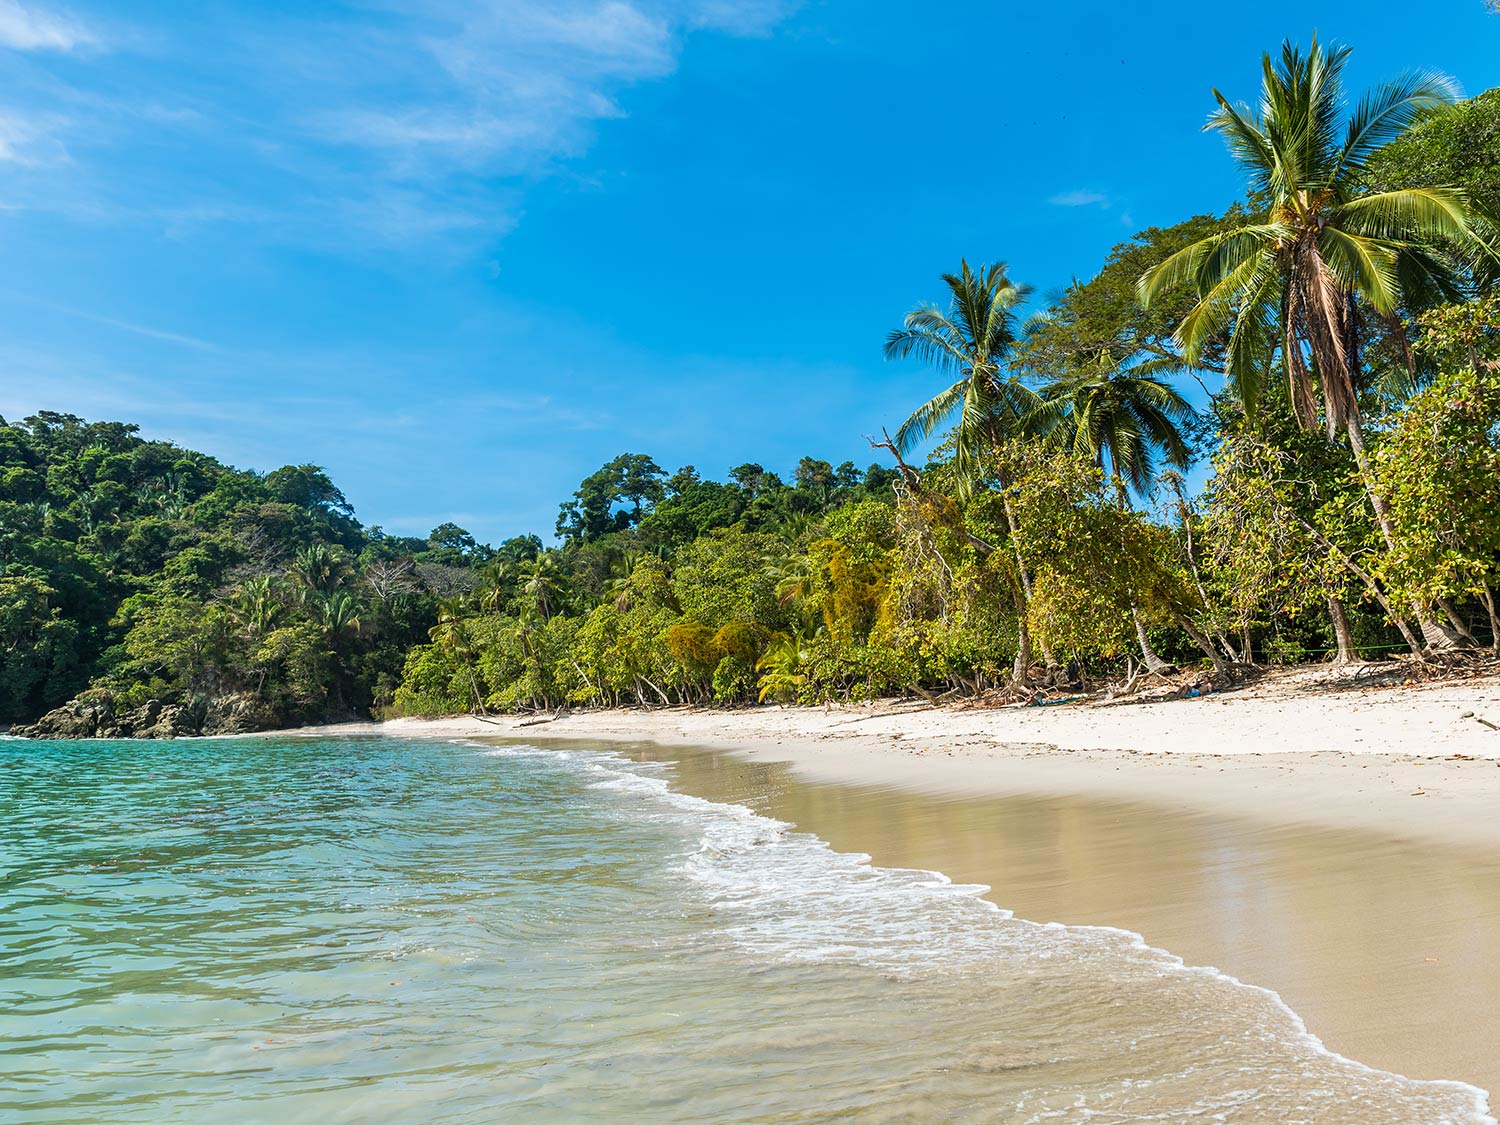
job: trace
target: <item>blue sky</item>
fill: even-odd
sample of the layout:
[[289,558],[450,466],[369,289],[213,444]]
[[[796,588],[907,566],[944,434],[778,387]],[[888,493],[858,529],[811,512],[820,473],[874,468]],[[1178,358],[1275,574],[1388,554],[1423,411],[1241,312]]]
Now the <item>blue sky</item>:
[[1415,66],[1447,71],[1471,94],[1500,83],[1500,19],[1479,0],[1434,0],[1412,21],[1410,4],[1366,3],[927,5],[866,0],[374,0],[350,3],[0,0],[0,412],[12,419],[43,408],[127,421],[245,468],[324,464],[367,522],[414,534],[451,518],[492,541],[527,529],[550,533],[557,505],[585,474],[620,451],[648,452],[669,470],[690,462],[708,476],[750,459],[785,472],[803,454],[869,463],[865,440],[937,388],[931,372],[880,360],[882,337],[960,258],[1009,261],[1013,275],[1045,292],[1096,270],[1110,246],[1136,229],[1227,205],[1241,184],[1218,139],[1200,132],[1216,83],[1235,99],[1253,95],[1260,51],[1315,30],[1355,47],[1349,79],[1357,88]]

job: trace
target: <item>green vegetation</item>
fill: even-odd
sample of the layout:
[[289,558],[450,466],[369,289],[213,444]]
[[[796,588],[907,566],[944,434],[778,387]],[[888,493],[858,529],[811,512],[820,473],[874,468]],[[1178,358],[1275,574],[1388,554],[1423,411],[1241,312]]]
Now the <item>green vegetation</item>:
[[[911,415],[878,445],[894,467],[802,459],[786,479],[756,463],[737,466],[720,482],[628,452],[589,475],[560,509],[554,547],[529,534],[490,548],[452,524],[410,540],[361,526],[336,487],[312,465],[255,475],[135,434],[133,427],[48,414],[0,427],[0,722],[44,720],[39,732],[164,734],[245,729],[347,716],[627,705],[805,703],[911,693],[937,698],[994,691],[1012,699],[1097,676],[1180,669],[1228,682],[1249,664],[1500,647],[1500,258],[1496,257],[1500,172],[1500,90],[1455,105],[1446,80],[1425,74],[1399,79],[1346,107],[1339,80],[1348,53],[1315,44],[1267,58],[1259,107],[1220,106],[1210,122],[1247,173],[1247,197],[1225,212],[1144,230],[1111,252],[1100,271],[1026,317],[1029,292],[996,263],[942,275],[943,304],[916,306],[886,340],[885,355],[935,377]],[[941,442],[922,466],[907,459],[932,438]],[[1196,465],[1207,469],[1201,491],[1186,482]]]

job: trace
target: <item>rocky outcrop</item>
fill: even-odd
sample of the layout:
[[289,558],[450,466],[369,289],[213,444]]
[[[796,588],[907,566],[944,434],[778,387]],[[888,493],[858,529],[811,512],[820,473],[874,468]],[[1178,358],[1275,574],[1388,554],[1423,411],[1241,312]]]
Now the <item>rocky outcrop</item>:
[[250,733],[283,725],[279,716],[263,701],[247,693],[225,694],[186,704],[152,700],[133,708],[121,708],[108,691],[90,690],[39,718],[34,724],[15,726],[10,733],[24,737],[48,739],[121,738],[168,738]]

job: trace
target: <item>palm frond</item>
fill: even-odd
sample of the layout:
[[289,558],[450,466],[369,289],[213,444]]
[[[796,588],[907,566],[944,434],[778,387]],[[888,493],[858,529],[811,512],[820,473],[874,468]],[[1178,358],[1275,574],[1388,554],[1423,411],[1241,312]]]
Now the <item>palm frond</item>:
[[1452,189],[1429,187],[1417,187],[1372,194],[1355,198],[1330,209],[1328,224],[1362,237],[1406,241],[1446,238],[1463,239],[1470,236],[1470,210],[1468,198],[1462,192]]
[[1369,300],[1378,313],[1386,315],[1393,311],[1399,298],[1395,254],[1385,246],[1371,239],[1347,232],[1330,225],[1323,228],[1315,238],[1318,252],[1338,288],[1344,293],[1357,292]]
[[1366,93],[1350,117],[1345,140],[1339,155],[1338,167],[1341,174],[1359,171],[1373,152],[1396,138],[1429,111],[1454,102],[1462,95],[1452,78],[1433,71],[1412,71]]
[[898,449],[903,453],[909,452],[918,442],[930,438],[953,413],[963,405],[970,380],[965,378],[953,384],[917,408],[897,430],[894,441]]

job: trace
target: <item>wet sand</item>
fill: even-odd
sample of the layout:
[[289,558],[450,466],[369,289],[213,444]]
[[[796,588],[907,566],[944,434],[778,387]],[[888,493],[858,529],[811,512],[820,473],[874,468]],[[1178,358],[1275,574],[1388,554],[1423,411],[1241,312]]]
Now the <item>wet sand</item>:
[[739,802],[816,834],[840,850],[869,853],[878,865],[940,870],[957,881],[986,883],[992,901],[1030,920],[1117,926],[1139,932],[1153,945],[1278,992],[1330,1049],[1369,1065],[1420,1078],[1454,1078],[1500,1090],[1500,849],[1453,846],[1354,829],[1322,828],[1183,811],[1087,796],[956,796],[920,792],[900,786],[835,784],[799,776],[787,762],[752,761],[730,752],[615,744],[633,756],[675,761],[678,787],[697,796]]
[[1330,686],[1327,672],[1300,672],[1241,691],[1184,701],[968,711],[905,704],[862,707],[582,712],[553,720],[461,718],[349,726],[346,731],[421,737],[468,737],[600,745],[678,762],[680,787],[703,797],[738,801],[818,835],[840,850],[869,853],[878,865],[940,870],[957,881],[989,884],[991,901],[1029,920],[1114,926],[1139,932],[1154,946],[1278,992],[1330,1049],[1364,1063],[1417,1078],[1452,1078],[1500,1091],[1500,677],[1376,687],[1355,669]]

